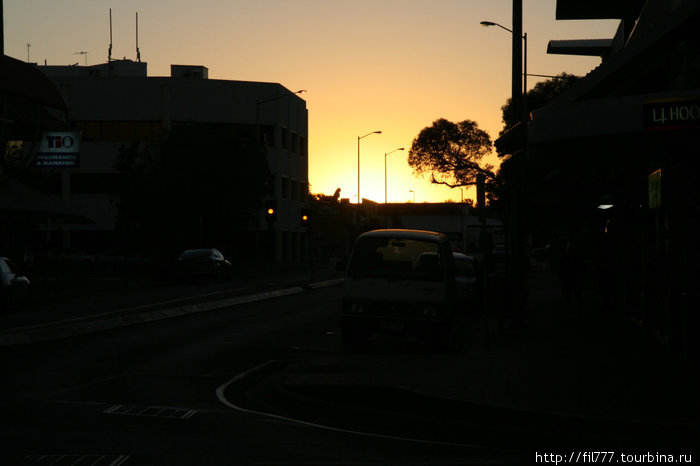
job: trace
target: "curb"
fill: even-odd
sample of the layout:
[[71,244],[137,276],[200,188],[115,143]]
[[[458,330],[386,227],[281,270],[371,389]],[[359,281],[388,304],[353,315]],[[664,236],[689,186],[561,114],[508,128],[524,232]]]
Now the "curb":
[[600,447],[621,446],[638,447],[640,443],[651,446],[674,448],[687,448],[695,443],[699,432],[697,427],[679,424],[628,421],[613,419],[579,417],[563,414],[539,412],[443,397],[398,386],[335,386],[329,385],[291,386],[282,380],[274,389],[275,393],[293,407],[303,404],[316,406],[324,419],[363,423],[366,417],[374,422],[365,428],[382,433],[382,424],[377,424],[376,419],[384,419],[390,426],[399,425],[408,434],[418,435],[417,439],[463,444],[497,445],[504,439],[508,439],[510,447],[529,449],[536,445],[581,447],[587,445]]
[[[0,346],[10,346],[34,343],[81,335],[112,329],[156,321],[250,303],[301,293],[308,290],[300,285],[281,289],[197,304],[175,306],[168,308],[142,312],[135,314],[127,313],[130,309],[116,310],[96,316],[89,316],[76,318],[55,322],[11,329],[0,333]],[[334,286],[343,282],[342,278],[308,284],[308,289],[313,289]],[[152,309],[158,307],[163,303],[154,303],[137,309]],[[193,298],[187,297],[179,301],[185,301]]]

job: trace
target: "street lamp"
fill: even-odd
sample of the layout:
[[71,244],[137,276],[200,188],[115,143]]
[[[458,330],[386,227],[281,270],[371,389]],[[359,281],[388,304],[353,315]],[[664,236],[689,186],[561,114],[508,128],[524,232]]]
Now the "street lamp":
[[[527,85],[527,33],[525,32],[522,36],[524,46],[523,49],[524,56],[522,66],[523,68],[522,73],[522,91],[521,95],[522,109],[522,116],[523,121],[528,120],[527,115],[528,115],[526,103]],[[481,21],[480,24],[485,27],[489,27],[496,26],[509,32],[509,33],[513,34],[514,31],[500,24],[489,21]],[[514,105],[517,105],[517,102],[513,102]]]
[[522,0],[512,0],[513,13],[512,30],[492,21],[482,21],[481,24],[486,27],[497,26],[511,33],[512,39],[512,105],[522,124],[522,146],[513,154],[518,153],[519,162],[513,180],[515,194],[512,198],[512,233],[511,273],[510,288],[512,289],[514,310],[518,324],[522,324],[527,306],[527,274],[524,239],[525,225],[524,206],[525,200],[524,186],[526,182],[525,171],[525,166],[527,154],[527,123],[529,119],[526,104],[527,78],[527,34],[523,34],[522,27]]
[[357,178],[358,176],[357,186],[357,190],[358,204],[362,204],[362,199],[360,195],[360,140],[363,138],[368,136],[372,134],[380,134],[383,132],[379,130],[380,131],[374,131],[366,134],[362,136],[358,136],[358,145],[357,143],[358,150],[357,161],[358,169]]
[[384,154],[385,158],[384,158],[385,178],[385,205],[387,202],[387,156],[397,151],[402,151],[405,149],[402,147],[400,148],[394,149],[393,151]]

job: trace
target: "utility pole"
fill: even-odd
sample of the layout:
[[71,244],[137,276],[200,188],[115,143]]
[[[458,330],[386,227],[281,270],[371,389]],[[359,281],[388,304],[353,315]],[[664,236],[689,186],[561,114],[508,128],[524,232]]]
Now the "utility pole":
[[525,125],[522,129],[523,134],[522,147],[513,155],[516,173],[515,178],[515,193],[513,205],[514,215],[513,230],[511,250],[511,284],[513,292],[513,309],[517,325],[523,325],[527,306],[527,277],[525,247],[525,194],[527,151],[527,114],[524,104],[523,81],[524,83],[522,53],[523,36],[522,29],[522,0],[513,0],[512,65],[512,101],[515,113],[520,116],[520,125]]
[[4,15],[3,10],[4,12],[3,0],[0,0],[0,54],[4,55]]

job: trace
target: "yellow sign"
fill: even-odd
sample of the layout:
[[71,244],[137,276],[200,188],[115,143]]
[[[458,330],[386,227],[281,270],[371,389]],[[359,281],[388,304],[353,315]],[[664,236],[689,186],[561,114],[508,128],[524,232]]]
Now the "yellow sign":
[[660,168],[652,173],[648,177],[649,206],[652,209],[661,207],[661,176],[662,172]]

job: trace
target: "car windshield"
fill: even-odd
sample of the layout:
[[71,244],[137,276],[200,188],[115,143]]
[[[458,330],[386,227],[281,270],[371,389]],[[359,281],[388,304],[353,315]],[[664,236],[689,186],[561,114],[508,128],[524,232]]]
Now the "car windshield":
[[184,260],[198,258],[203,258],[208,257],[212,255],[212,250],[206,249],[198,249],[194,250],[187,250],[182,253],[179,257],[180,260]]
[[402,237],[389,238],[369,237],[360,239],[355,247],[348,270],[348,276],[354,278],[422,279],[433,280],[440,280],[444,275],[438,242],[401,238]]

